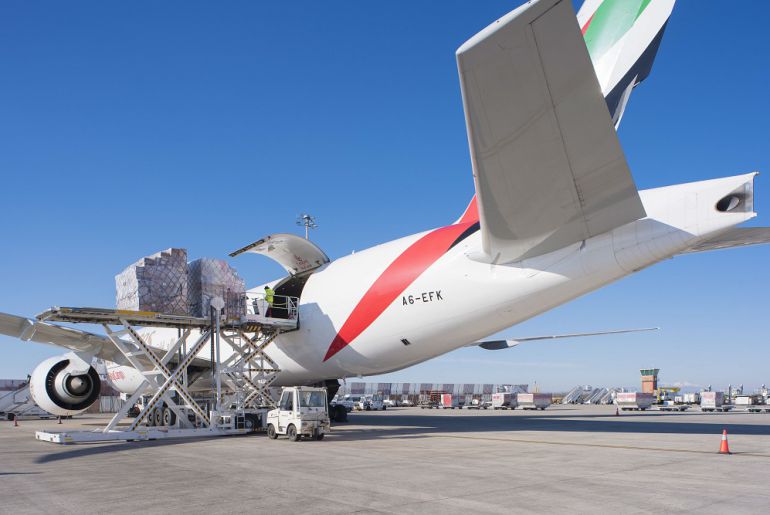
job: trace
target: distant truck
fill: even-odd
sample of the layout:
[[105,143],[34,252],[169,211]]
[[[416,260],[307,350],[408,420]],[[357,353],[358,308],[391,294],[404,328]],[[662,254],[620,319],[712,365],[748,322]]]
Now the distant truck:
[[621,410],[639,410],[643,411],[649,408],[655,400],[653,394],[637,392],[619,392],[616,394],[615,403]]
[[731,407],[724,404],[724,396],[723,392],[716,392],[713,391],[709,392],[701,392],[700,396],[701,398],[700,406],[702,411],[706,412],[721,411],[729,411]]
[[518,406],[523,409],[535,410],[539,409],[544,410],[552,404],[553,398],[551,394],[541,393],[520,393],[516,394]]
[[501,409],[515,409],[517,405],[517,401],[516,394],[511,393],[507,392],[492,393],[492,408],[496,410]]
[[458,397],[452,394],[444,393],[440,395],[439,407],[445,409],[452,409],[459,408],[460,406]]

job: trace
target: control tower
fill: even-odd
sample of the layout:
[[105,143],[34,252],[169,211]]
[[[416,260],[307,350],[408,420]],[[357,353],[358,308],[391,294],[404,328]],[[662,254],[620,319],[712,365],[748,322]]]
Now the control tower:
[[658,374],[660,369],[655,368],[653,369],[641,369],[640,371],[641,375],[642,393],[648,393],[653,394],[657,391],[658,387]]

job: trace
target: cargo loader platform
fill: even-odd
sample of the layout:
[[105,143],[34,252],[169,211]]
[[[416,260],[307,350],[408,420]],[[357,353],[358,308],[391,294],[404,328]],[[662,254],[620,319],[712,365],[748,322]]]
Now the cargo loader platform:
[[[36,431],[36,440],[62,444],[114,441],[138,441],[154,439],[238,435],[265,430],[268,411],[277,406],[269,388],[281,370],[265,351],[278,335],[298,328],[298,299],[293,297],[276,298],[276,303],[281,302],[281,310],[275,310],[286,318],[270,317],[272,305],[258,304],[258,299],[244,297],[236,316],[228,316],[224,300],[217,297],[211,301],[211,317],[207,318],[150,312],[86,307],[54,307],[38,315],[38,321],[97,324],[105,328],[107,341],[116,364],[135,368],[145,379],[105,427],[91,431]],[[143,327],[177,328],[177,339],[167,348],[152,346],[143,334]],[[143,405],[138,414],[127,427],[118,427],[119,423],[128,417],[128,411],[142,400]],[[190,377],[192,382],[204,380],[191,390]],[[156,423],[162,410],[162,423]],[[208,344],[209,350],[202,352]]]

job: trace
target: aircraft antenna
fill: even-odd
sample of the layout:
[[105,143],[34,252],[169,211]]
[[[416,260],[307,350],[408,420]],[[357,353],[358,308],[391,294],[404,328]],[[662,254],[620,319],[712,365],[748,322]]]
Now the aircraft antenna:
[[303,213],[298,216],[296,223],[299,226],[305,226],[305,239],[309,239],[309,230],[317,228],[318,226],[315,220],[315,217],[307,213]]

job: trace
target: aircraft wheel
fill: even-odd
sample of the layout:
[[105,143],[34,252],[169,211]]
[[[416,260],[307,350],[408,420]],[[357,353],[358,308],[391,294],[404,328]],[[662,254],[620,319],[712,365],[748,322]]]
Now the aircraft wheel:
[[176,414],[169,407],[165,407],[162,411],[162,425],[169,427],[174,425],[176,421]]
[[299,441],[300,440],[300,436],[297,432],[296,428],[293,424],[288,426],[287,431],[287,435],[290,441],[295,442]]
[[277,439],[277,434],[275,428],[273,424],[268,424],[267,430],[267,434],[270,439]]

